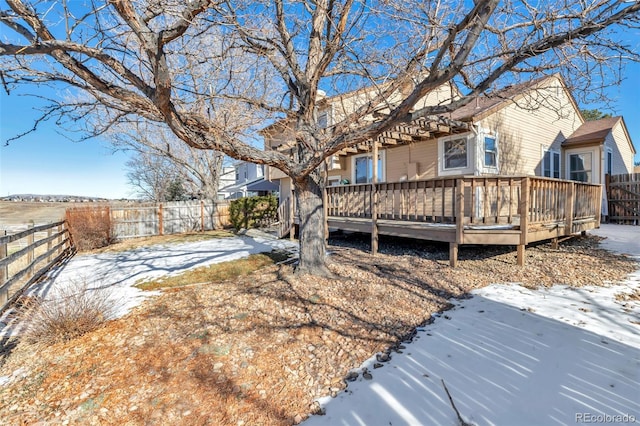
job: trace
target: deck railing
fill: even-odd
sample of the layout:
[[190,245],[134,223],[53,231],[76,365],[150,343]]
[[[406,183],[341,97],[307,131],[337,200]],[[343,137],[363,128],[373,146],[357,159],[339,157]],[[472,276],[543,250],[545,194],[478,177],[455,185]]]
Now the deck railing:
[[522,232],[517,245],[522,248],[529,242],[550,238],[550,230],[555,230],[553,236],[566,235],[585,230],[585,222],[591,227],[599,227],[601,207],[601,185],[537,177],[494,176],[490,177],[455,177],[403,182],[347,185],[326,188],[327,216],[335,218],[369,218],[372,223],[372,239],[376,238],[377,220],[416,222],[456,226],[455,244],[464,244],[465,230],[501,227]]
[[[598,218],[600,213],[601,185],[534,177],[465,177],[461,178],[441,178],[417,181],[334,186],[327,188],[327,215],[335,217],[372,218],[374,193],[377,193],[377,218],[432,223],[457,223],[457,194],[461,193],[464,204],[462,208],[463,225],[495,225],[506,224],[519,226],[522,212],[526,210],[528,225],[564,222]],[[528,195],[525,200],[522,195],[525,186]]]

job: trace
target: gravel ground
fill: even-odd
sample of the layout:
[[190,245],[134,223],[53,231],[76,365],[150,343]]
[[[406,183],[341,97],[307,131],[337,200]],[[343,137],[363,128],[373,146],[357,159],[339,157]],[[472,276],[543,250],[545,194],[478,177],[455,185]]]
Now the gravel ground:
[[13,340],[4,342],[0,374],[9,378],[0,390],[0,417],[7,424],[37,423],[56,424],[175,424],[274,425],[299,423],[317,408],[313,399],[341,392],[347,385],[349,372],[375,353],[380,353],[379,367],[384,366],[385,353],[402,350],[402,342],[410,340],[415,327],[425,323],[433,313],[447,309],[451,297],[464,297],[468,291],[498,282],[517,282],[529,287],[558,285],[603,285],[620,280],[637,267],[636,261],[604,251],[598,247],[599,237],[579,237],[563,243],[554,251],[548,243],[527,248],[526,267],[515,266],[516,253],[509,247],[462,247],[458,269],[448,267],[448,246],[398,239],[382,239],[378,257],[368,254],[368,238],[345,234],[331,239],[329,267],[339,278],[334,280],[295,276],[287,265],[266,268],[248,277],[215,285],[200,285],[168,290],[146,302],[124,317],[74,341],[37,349]]

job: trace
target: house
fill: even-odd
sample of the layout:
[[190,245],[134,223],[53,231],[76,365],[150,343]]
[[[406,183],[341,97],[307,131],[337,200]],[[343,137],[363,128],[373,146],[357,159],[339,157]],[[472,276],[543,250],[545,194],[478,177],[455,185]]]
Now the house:
[[250,196],[259,195],[266,195],[278,191],[279,185],[264,179],[264,166],[252,163],[240,161],[236,163],[227,173],[231,178],[231,184],[223,187],[219,190],[219,194],[223,194],[225,199],[233,199]]
[[[362,231],[379,226],[373,216],[387,220],[404,220],[403,229],[397,223],[381,228],[386,234],[449,241],[457,252],[457,245],[482,243],[518,245],[520,254],[527,242],[558,237],[599,226],[600,213],[607,214],[601,185],[606,174],[632,173],[635,150],[622,117],[586,122],[561,76],[551,75],[533,81],[511,86],[497,92],[484,96],[435,120],[424,119],[382,134],[372,143],[345,149],[327,160],[328,219],[330,226],[347,230]],[[327,127],[339,120],[351,106],[357,106],[361,91],[324,100],[319,110],[320,119]],[[283,149],[292,143],[284,122],[278,122],[263,131],[266,149]],[[459,96],[455,88],[446,85],[421,100],[419,106],[451,101]],[[277,169],[266,169],[267,179],[278,182],[282,199],[292,195],[290,179]],[[471,227],[505,225],[522,233],[519,237],[487,232],[480,238]],[[379,182],[369,191],[378,192],[378,205],[374,207],[365,194],[355,196],[355,185],[374,181]],[[437,232],[433,227],[417,232],[413,223],[439,225],[441,229]],[[583,182],[581,186],[551,181],[545,177]],[[377,150],[378,176],[374,180],[373,152]],[[445,225],[456,223],[460,229],[453,237]],[[367,224],[355,223],[361,219],[368,219]],[[517,195],[527,189],[528,197]],[[464,204],[456,202],[456,197],[464,199]],[[554,229],[551,233],[538,227]]]
[[[393,182],[459,175],[478,176],[505,175],[520,175],[541,176],[603,184],[605,174],[624,174],[633,172],[635,150],[622,117],[607,118],[595,121],[585,122],[575,101],[559,75],[553,75],[530,82],[507,88],[490,96],[484,96],[445,116],[449,121],[468,123],[468,130],[420,140],[414,137],[382,144],[378,158],[379,182]],[[355,152],[341,152],[329,160],[328,182],[330,186],[351,183],[364,183],[372,181],[371,152]],[[263,133],[267,150],[281,145],[286,135],[274,127]],[[288,178],[279,171],[271,169],[266,172],[268,180],[279,181],[281,193],[286,194],[289,188]],[[321,120],[330,125],[335,108],[329,103],[320,114]],[[451,91],[448,87],[435,93],[425,104],[441,102]]]

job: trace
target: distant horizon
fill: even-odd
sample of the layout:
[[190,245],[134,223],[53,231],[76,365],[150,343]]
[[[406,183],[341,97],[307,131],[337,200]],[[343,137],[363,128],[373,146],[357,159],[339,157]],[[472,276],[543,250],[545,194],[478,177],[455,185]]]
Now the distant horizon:
[[36,193],[15,193],[13,194],[9,194],[5,196],[0,196],[0,200],[6,201],[7,198],[18,197],[28,197],[37,198],[35,197],[44,198],[48,197],[53,198],[80,198],[103,199],[107,200],[128,199],[136,199],[134,198],[125,197],[117,198],[111,198],[99,196],[82,195],[62,194]]
[[[5,145],[7,140],[28,130],[39,115],[38,108],[42,106],[42,100],[26,94],[25,89],[18,89],[7,95],[5,91],[0,91],[0,159],[0,197],[18,194],[92,194],[86,196],[110,199],[136,199],[137,190],[128,182],[126,164],[131,158],[131,153],[115,150],[106,139],[97,138],[81,142],[73,142],[80,136],[61,129],[51,121],[41,122],[37,130]],[[640,97],[640,63],[631,63],[626,66],[625,77],[619,86],[612,87],[606,92],[611,101],[611,105],[593,104],[580,104],[580,109],[597,109],[615,116],[623,116],[631,138],[637,151],[634,161],[640,160],[640,116],[637,111],[636,102]]]

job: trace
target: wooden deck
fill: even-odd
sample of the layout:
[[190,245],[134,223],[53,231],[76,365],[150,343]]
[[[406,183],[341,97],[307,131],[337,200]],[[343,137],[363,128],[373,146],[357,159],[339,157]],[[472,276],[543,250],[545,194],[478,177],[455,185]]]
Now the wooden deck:
[[544,240],[553,240],[599,227],[601,207],[601,186],[570,181],[535,177],[457,177],[390,183],[362,184],[327,187],[325,207],[328,228],[372,234],[372,252],[377,252],[378,234],[445,242],[450,244],[450,264],[454,267],[457,261],[458,247],[465,244],[496,245],[517,245],[518,264],[524,265],[524,250],[528,243]]

